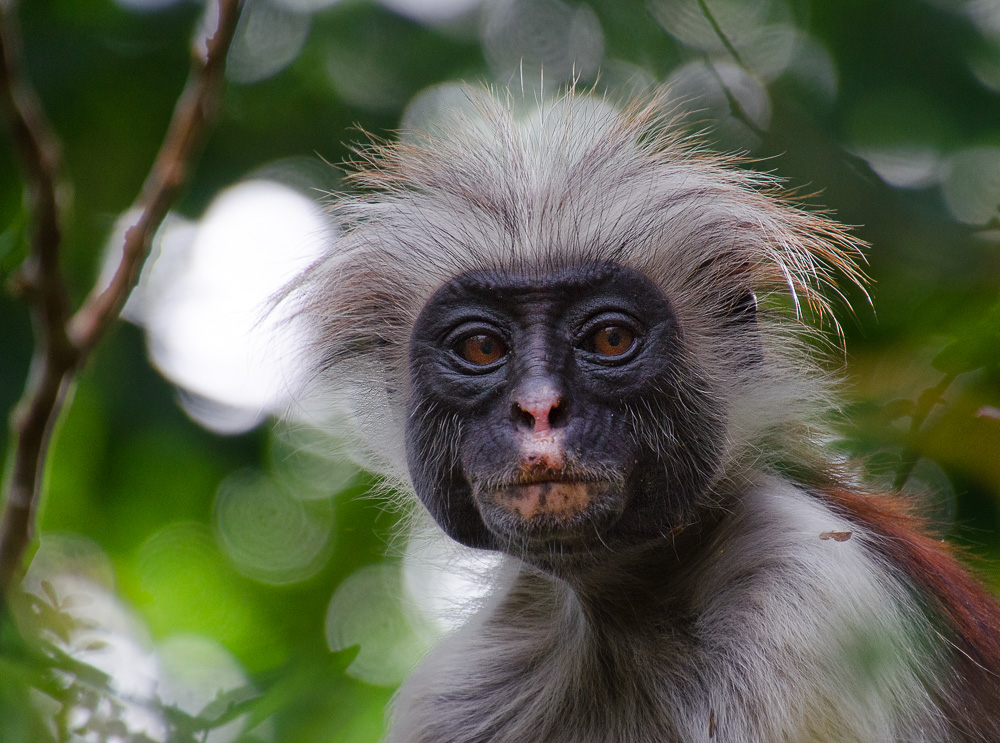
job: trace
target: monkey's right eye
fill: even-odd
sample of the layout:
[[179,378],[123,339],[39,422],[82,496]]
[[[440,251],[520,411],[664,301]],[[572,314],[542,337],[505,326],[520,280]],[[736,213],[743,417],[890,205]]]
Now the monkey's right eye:
[[507,353],[506,343],[497,335],[492,333],[478,333],[473,335],[469,335],[458,341],[454,349],[458,356],[467,362],[476,366],[485,367],[490,366],[500,361]]

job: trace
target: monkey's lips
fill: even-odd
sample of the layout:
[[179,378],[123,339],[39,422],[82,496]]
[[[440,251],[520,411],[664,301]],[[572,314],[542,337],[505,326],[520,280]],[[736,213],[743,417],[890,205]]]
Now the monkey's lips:
[[476,502],[485,523],[490,530],[506,539],[515,538],[517,542],[556,541],[565,544],[575,541],[596,539],[601,527],[620,516],[619,499],[614,496],[620,489],[617,484],[607,480],[568,478],[550,475],[538,475],[486,490],[476,489]]
[[591,500],[591,484],[583,482],[569,482],[548,481],[508,487],[496,495],[503,506],[526,522],[532,522],[539,518],[569,523],[573,517],[586,512]]

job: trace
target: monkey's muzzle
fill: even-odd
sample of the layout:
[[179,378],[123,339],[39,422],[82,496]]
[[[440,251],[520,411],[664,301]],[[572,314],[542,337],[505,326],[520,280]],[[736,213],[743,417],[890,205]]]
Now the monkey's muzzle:
[[586,479],[539,473],[488,490],[476,489],[475,495],[476,504],[484,523],[490,531],[503,538],[504,543],[519,544],[524,548],[547,550],[546,544],[559,544],[561,549],[567,549],[576,544],[582,548],[598,538],[600,534],[621,515],[620,485],[607,480]]
[[549,520],[570,522],[573,517],[585,512],[592,501],[591,490],[596,483],[550,480],[525,484],[511,485],[496,492],[493,497],[497,505],[527,522],[531,522],[538,518]]

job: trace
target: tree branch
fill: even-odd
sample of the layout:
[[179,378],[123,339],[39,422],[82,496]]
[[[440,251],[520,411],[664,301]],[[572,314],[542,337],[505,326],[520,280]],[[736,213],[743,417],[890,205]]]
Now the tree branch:
[[219,21],[215,35],[208,42],[206,55],[196,48],[192,72],[175,108],[165,139],[135,205],[141,212],[137,221],[126,233],[122,259],[112,280],[106,288],[96,287],[70,322],[69,334],[75,345],[85,354],[95,345],[118,317],[132,289],[137,283],[156,231],[187,181],[191,166],[204,141],[209,124],[214,121],[221,102],[220,95],[224,76],[226,55],[237,25],[240,0],[219,0]]
[[226,55],[237,25],[240,0],[218,0],[218,24],[205,52],[196,49],[189,81],[179,98],[163,144],[136,203],[141,212],[136,224],[127,231],[122,260],[109,287],[96,287],[77,313],[70,318],[67,294],[58,263],[61,243],[57,142],[20,67],[20,37],[10,3],[0,1],[0,103],[24,174],[31,227],[30,252],[13,285],[29,304],[35,336],[35,349],[24,393],[11,416],[12,449],[8,460],[7,499],[0,526],[0,593],[5,594],[20,573],[23,557],[32,537],[35,515],[42,491],[42,477],[53,428],[80,367],[117,318],[139,276],[153,236],[187,180],[191,166],[220,105]]
[[36,485],[41,478],[43,460],[55,416],[65,394],[64,373],[75,364],[75,354],[66,332],[68,301],[59,266],[60,227],[59,146],[34,94],[21,73],[20,37],[13,9],[5,3],[0,5],[0,95],[15,151],[25,177],[25,204],[30,220],[30,245],[28,257],[14,278],[13,287],[29,304],[35,339],[35,348],[24,394],[12,414],[10,424],[15,447],[9,460],[8,498],[0,530],[0,589],[7,590],[29,540],[36,502]]

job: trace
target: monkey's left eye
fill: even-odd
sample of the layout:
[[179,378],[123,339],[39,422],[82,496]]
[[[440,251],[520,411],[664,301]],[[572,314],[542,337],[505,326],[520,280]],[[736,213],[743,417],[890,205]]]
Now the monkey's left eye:
[[607,360],[624,360],[636,346],[636,334],[633,329],[624,325],[613,324],[599,326],[587,334],[582,344],[583,349]]
[[468,336],[458,342],[455,347],[455,352],[465,361],[476,366],[486,367],[494,364],[501,360],[507,353],[507,346],[500,337],[492,333],[480,333]]

